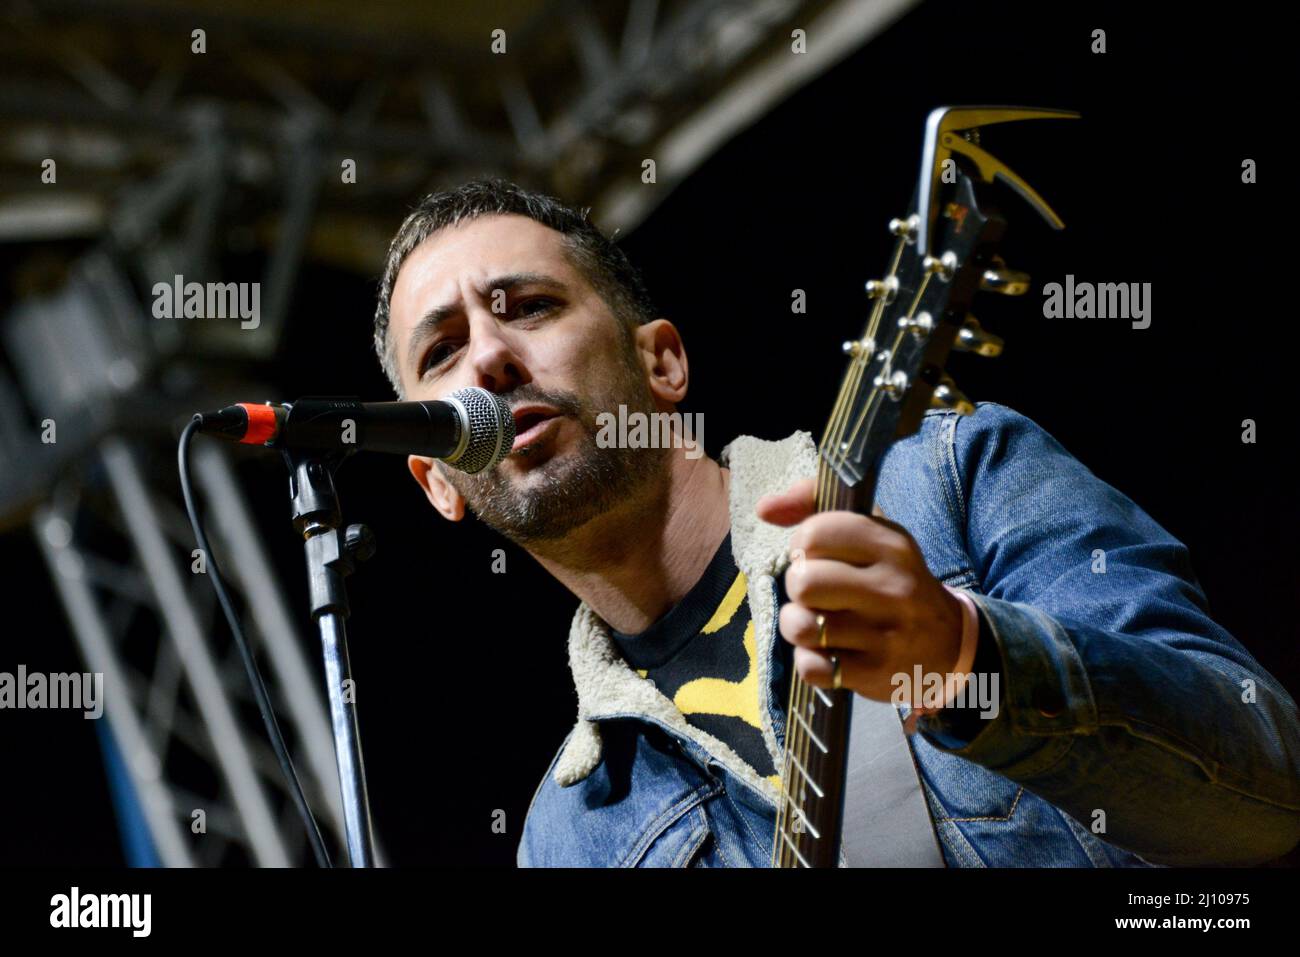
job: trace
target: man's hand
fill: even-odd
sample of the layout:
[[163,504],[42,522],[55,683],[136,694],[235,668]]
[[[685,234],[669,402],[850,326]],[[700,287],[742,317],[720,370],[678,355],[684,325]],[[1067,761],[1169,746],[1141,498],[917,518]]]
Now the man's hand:
[[[918,546],[905,529],[880,515],[866,516],[847,511],[815,512],[815,484],[811,478],[795,483],[785,492],[762,497],[755,508],[761,520],[784,527],[797,526],[790,539],[791,564],[785,574],[785,585],[790,601],[779,610],[779,630],[794,647],[794,664],[801,677],[812,686],[832,688],[832,654],[841,662],[841,685],[874,700],[890,701],[894,693],[894,675],[906,674],[910,682],[916,664],[926,674],[948,675],[956,666],[960,649],[963,617],[962,605],[929,571]],[[817,615],[824,614],[826,647],[819,647]]]

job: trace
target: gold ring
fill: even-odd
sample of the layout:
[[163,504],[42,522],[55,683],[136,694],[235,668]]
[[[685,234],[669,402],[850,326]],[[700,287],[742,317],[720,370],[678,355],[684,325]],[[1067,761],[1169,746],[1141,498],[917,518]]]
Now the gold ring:
[[818,643],[821,648],[828,648],[826,621],[824,614],[817,614],[816,619],[816,623],[818,627]]
[[832,685],[833,689],[837,690],[841,689],[842,684],[841,663],[838,656],[832,656],[831,660],[833,668],[832,677]]

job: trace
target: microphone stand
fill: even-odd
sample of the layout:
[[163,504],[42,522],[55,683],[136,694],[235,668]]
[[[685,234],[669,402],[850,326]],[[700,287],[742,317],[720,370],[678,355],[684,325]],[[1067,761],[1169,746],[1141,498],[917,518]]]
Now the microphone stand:
[[304,537],[308,568],[311,614],[319,626],[341,791],[348,853],[352,867],[373,867],[373,836],[344,620],[350,615],[344,579],[376,550],[373,533],[366,525],[353,524],[340,534],[341,511],[334,483],[334,473],[355,448],[324,453],[309,453],[281,450],[290,472],[293,528]]

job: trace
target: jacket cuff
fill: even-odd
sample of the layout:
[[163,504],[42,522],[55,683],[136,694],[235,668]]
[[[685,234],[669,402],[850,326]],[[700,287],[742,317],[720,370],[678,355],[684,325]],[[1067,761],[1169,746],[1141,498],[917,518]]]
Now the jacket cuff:
[[[1055,763],[1069,747],[1075,734],[1097,728],[1096,709],[1088,678],[1079,655],[1064,627],[1049,615],[1028,605],[970,594],[980,610],[982,651],[995,646],[1001,667],[999,672],[985,668],[990,685],[996,674],[996,715],[980,716],[976,724],[983,726],[972,735],[973,726],[968,713],[963,721],[942,713],[922,718],[917,728],[938,748],[1009,775],[1028,776]],[[973,686],[982,679],[977,665]]]

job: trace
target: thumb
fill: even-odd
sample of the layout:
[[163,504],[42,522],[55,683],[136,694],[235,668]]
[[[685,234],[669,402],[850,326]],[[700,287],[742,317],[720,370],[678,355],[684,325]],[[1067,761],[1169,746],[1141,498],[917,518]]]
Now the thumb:
[[791,526],[801,522],[815,511],[815,481],[809,478],[797,481],[783,492],[765,495],[758,500],[755,510],[759,518],[768,523],[781,526]]

